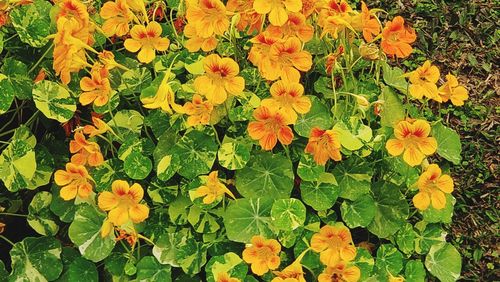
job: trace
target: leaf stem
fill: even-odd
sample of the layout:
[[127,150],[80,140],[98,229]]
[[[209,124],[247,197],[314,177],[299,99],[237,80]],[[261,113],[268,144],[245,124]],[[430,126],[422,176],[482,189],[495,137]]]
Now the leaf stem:
[[14,246],[14,243],[3,235],[0,235],[0,238],[4,240],[12,246]]
[[29,215],[21,214],[12,213],[4,212],[0,212],[0,216],[3,215],[12,216],[21,217],[25,217],[25,218]]
[[41,62],[48,54],[52,49],[54,47],[54,43],[52,43],[49,47],[42,55],[34,65],[29,69],[28,74],[30,74]]

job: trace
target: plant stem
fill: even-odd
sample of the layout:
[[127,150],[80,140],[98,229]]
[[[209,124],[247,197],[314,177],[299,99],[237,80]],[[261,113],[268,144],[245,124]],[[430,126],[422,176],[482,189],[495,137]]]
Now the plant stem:
[[22,214],[10,213],[6,212],[2,212],[1,211],[0,216],[3,215],[11,216],[22,217],[26,217],[29,215]]
[[30,74],[41,62],[48,54],[52,49],[54,47],[54,43],[52,43],[49,47],[42,55],[36,63],[29,69],[28,73]]
[[12,246],[14,246],[14,243],[10,240],[4,236],[2,235],[0,235],[0,238],[4,240]]

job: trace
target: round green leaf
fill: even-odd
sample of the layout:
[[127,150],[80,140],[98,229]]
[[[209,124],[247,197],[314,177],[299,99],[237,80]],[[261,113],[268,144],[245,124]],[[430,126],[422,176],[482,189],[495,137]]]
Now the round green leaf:
[[202,267],[206,264],[207,248],[203,243],[197,241],[193,238],[188,238],[184,245],[179,246],[178,251],[175,253],[176,259],[179,263],[180,266],[185,273],[191,276],[200,272]]
[[158,179],[166,181],[170,179],[176,172],[181,166],[181,162],[179,158],[179,156],[174,154],[175,155],[166,155],[164,156],[158,161],[156,169]]
[[396,234],[396,242],[398,246],[399,250],[406,254],[410,254],[414,252],[415,250],[415,240],[417,236],[417,235],[413,227],[410,223],[406,223],[403,228],[400,229]]
[[389,272],[394,276],[398,274],[403,268],[403,253],[399,252],[397,248],[390,244],[382,244],[377,251],[377,255],[375,265],[376,270],[378,274],[382,276],[387,275],[387,272]]
[[325,183],[318,181],[311,182],[303,181],[300,186],[301,197],[303,201],[314,209],[318,211],[322,211],[331,208],[337,200],[340,190],[338,185],[330,183]]
[[354,261],[354,264],[359,268],[361,272],[361,276],[359,281],[365,281],[372,273],[374,267],[374,263],[375,263],[373,258],[369,251],[363,248],[357,248],[357,252],[356,257]]
[[426,272],[423,263],[419,260],[411,260],[406,263],[404,278],[405,276],[405,281],[410,282],[424,282],[426,277]]
[[11,57],[7,57],[2,60],[3,65],[0,69],[0,72],[7,76],[8,80],[3,82],[10,84],[15,93],[14,94],[16,98],[23,99],[32,99],[33,80],[28,73],[28,69],[27,65],[20,61],[16,60]]
[[243,281],[245,277],[248,270],[247,264],[236,254],[232,252],[227,253],[219,256],[215,256],[211,258],[205,267],[205,270],[207,274],[207,282],[213,282],[217,281],[218,273],[227,273],[231,277],[239,279]]
[[366,194],[370,191],[372,170],[367,163],[364,163],[361,159],[357,158],[350,158],[346,161],[342,162],[335,166],[333,173],[334,174],[340,188],[340,197],[345,198],[351,200],[355,200],[362,195]]
[[462,262],[460,254],[452,244],[446,243],[440,243],[432,246],[429,252],[426,257],[425,261],[425,265],[427,269],[433,276],[437,277],[440,281],[445,282],[450,282],[457,281],[460,276],[462,266]]
[[375,203],[373,199],[370,195],[365,195],[358,197],[354,202],[344,201],[341,206],[341,212],[342,218],[349,228],[364,227],[368,226],[374,218],[375,214]]
[[447,233],[443,230],[439,224],[430,224],[420,227],[416,233],[415,245],[415,249],[417,253],[422,254],[426,254],[430,250],[431,246],[441,243],[446,241],[446,237]]
[[256,235],[261,235],[267,238],[273,236],[273,231],[269,228],[270,220],[270,213],[273,202],[271,198],[265,197],[267,198],[238,199],[230,203],[225,212],[223,217],[228,239],[233,241],[246,243],[250,242],[251,238]]
[[171,266],[167,265],[168,266],[162,265],[157,261],[155,257],[151,256],[145,256],[138,262],[137,266],[137,281],[144,282],[168,282],[172,281],[171,276]]
[[250,158],[250,152],[252,147],[251,144],[245,144],[240,141],[234,140],[223,144],[219,149],[218,154],[218,158],[220,165],[230,170],[236,170],[245,167]]
[[151,85],[152,79],[151,71],[146,68],[135,68],[124,72],[121,76],[121,83],[117,89],[122,95],[129,95],[135,93],[140,93],[142,89],[143,89]]
[[144,117],[138,112],[134,110],[121,110],[114,115],[114,118],[109,121],[108,124],[110,127],[115,128],[115,132],[120,133],[126,131],[133,133],[138,134],[140,133],[143,125]]
[[171,183],[170,185],[164,182],[157,179],[153,179],[148,187],[146,191],[153,202],[159,203],[166,204],[173,202],[176,198],[178,194],[178,184],[172,185]]
[[76,109],[76,105],[74,100],[66,89],[58,83],[47,80],[43,80],[35,85],[32,92],[34,101],[36,106],[47,118],[54,119],[60,122],[65,122],[72,118]]
[[383,87],[379,100],[383,101],[380,114],[381,120],[381,126],[393,127],[398,122],[405,118],[405,114],[402,102],[400,97],[389,87]]
[[404,195],[400,192],[399,187],[391,183],[385,182],[374,183],[372,188],[372,192],[376,207],[374,219],[368,227],[369,231],[381,238],[386,238],[396,233],[404,225],[409,214],[409,207]]
[[13,25],[22,42],[26,43],[34,47],[42,47],[50,40],[46,37],[50,34],[50,28],[51,24],[50,13],[52,6],[49,2],[41,0],[36,0],[32,3],[27,5],[20,5],[15,7],[10,13],[10,18]]
[[188,237],[189,229],[182,229],[174,233],[166,233],[159,236],[158,240],[156,240],[152,253],[161,264],[167,264],[175,267],[179,267],[179,262],[177,258],[177,254],[179,251],[180,246],[185,245]]
[[319,165],[314,161],[313,157],[309,154],[303,154],[301,157],[300,161],[297,168],[297,173],[302,180],[309,181],[315,181],[319,178],[321,174],[325,172],[325,166]]
[[14,192],[28,187],[30,181],[34,176],[37,169],[36,156],[35,157],[34,145],[27,142],[27,139],[13,139],[10,143],[2,152],[0,156],[0,179],[4,182],[5,186],[9,191]]
[[389,66],[390,65],[385,62],[380,65],[382,65],[383,75],[383,79],[386,84],[398,90],[404,94],[406,94],[408,90],[408,83],[403,75],[404,75],[404,71],[397,67],[393,67]]
[[29,213],[27,220],[29,225],[38,233],[42,235],[47,235],[52,236],[56,234],[59,229],[59,227],[55,221],[55,217],[52,213],[49,208],[52,200],[52,195],[48,192],[43,191],[36,194],[33,198],[28,208]]
[[133,152],[125,158],[124,165],[124,170],[127,175],[131,178],[137,180],[141,180],[147,177],[152,169],[152,163],[151,159],[139,152]]
[[193,204],[190,209],[187,217],[188,221],[192,226],[196,232],[201,233],[213,233],[220,229],[220,226],[216,219],[216,217],[212,215],[207,211],[203,210],[199,207]]
[[70,265],[67,273],[68,281],[76,281],[95,282],[99,282],[99,277],[97,269],[95,264],[81,257],[77,257]]
[[50,209],[54,214],[58,216],[61,221],[68,223],[72,222],[77,208],[73,201],[66,201],[60,197],[60,187],[53,183],[51,191],[52,193],[52,200],[50,204]]
[[57,279],[63,270],[63,266],[61,260],[61,251],[62,253],[61,243],[53,237],[40,237],[36,238],[28,237],[19,242],[14,244],[14,245],[10,252],[12,272],[9,277],[9,281],[51,281]]
[[440,122],[432,127],[432,131],[431,135],[436,139],[438,145],[437,149],[437,153],[444,158],[456,165],[460,164],[462,148],[461,147],[460,137],[456,131],[445,126]]
[[306,217],[306,209],[303,203],[297,199],[292,198],[288,199],[280,199],[276,200],[272,206],[271,213],[271,217],[273,225],[277,228],[281,230],[294,230],[303,225],[305,221]]
[[84,204],[79,207],[79,208],[75,215],[74,219],[69,228],[68,234],[72,242],[78,247],[81,254],[86,258],[94,262],[99,262],[108,256],[111,252],[115,244],[114,235],[112,231],[109,236],[102,238],[100,230],[103,222],[106,217],[106,215],[96,210],[97,208]]
[[294,185],[294,175],[292,169],[292,164],[289,159],[281,155],[274,155],[270,152],[261,153],[252,156],[246,167],[236,172],[236,187],[240,194],[248,198],[256,198],[261,197],[264,195],[272,195],[273,198],[288,198]]
[[295,126],[294,124],[294,129],[300,136],[308,138],[313,127],[318,127],[325,130],[327,129],[331,129],[333,123],[330,111],[325,104],[320,101],[317,97],[313,96],[308,96],[311,100],[312,105],[310,111],[305,114],[299,114]]
[[0,73],[0,91],[3,95],[0,95],[0,114],[2,114],[6,112],[10,107],[14,99],[15,95],[15,91],[12,85],[8,79],[5,75]]

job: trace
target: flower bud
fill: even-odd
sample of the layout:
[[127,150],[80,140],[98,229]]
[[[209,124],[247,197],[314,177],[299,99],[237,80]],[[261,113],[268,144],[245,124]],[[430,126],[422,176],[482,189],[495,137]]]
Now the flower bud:
[[378,47],[374,44],[366,44],[362,43],[359,48],[360,55],[365,59],[368,60],[378,60],[379,58],[379,51]]

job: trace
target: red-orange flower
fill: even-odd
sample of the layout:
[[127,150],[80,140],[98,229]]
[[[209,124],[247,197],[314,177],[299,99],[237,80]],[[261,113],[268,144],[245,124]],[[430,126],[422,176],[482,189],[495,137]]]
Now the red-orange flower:
[[342,159],[340,151],[341,145],[337,134],[332,130],[321,130],[320,128],[314,127],[311,131],[308,143],[304,152],[312,154],[316,163],[320,165],[325,165],[328,160],[332,159],[336,161],[340,161]]
[[255,140],[259,140],[259,143],[264,150],[272,150],[279,140],[281,144],[286,145],[291,144],[293,137],[293,133],[291,129],[288,125],[291,121],[286,120],[285,116],[276,110],[270,109],[264,106],[261,106],[254,111],[253,116],[257,121],[250,122],[247,129],[251,138]]
[[410,44],[416,40],[416,36],[415,31],[411,28],[405,27],[404,23],[404,19],[400,16],[396,16],[392,21],[388,21],[385,26],[382,32],[382,38],[381,45],[383,52],[389,55],[395,56],[399,58],[403,58],[407,57],[411,54],[413,50]]
[[185,113],[189,116],[187,119],[187,126],[194,126],[200,124],[205,125],[209,124],[210,119],[213,108],[212,104],[208,102],[203,100],[201,96],[197,94],[194,94],[192,102],[188,102],[184,105],[184,109]]
[[355,30],[362,32],[364,39],[368,42],[372,41],[374,37],[380,33],[381,28],[378,20],[374,17],[372,13],[368,8],[366,4],[362,0],[361,5],[361,13],[356,16],[353,20],[352,25]]
[[73,140],[70,141],[70,152],[74,154],[71,159],[71,162],[75,164],[84,165],[88,163],[91,166],[97,166],[101,165],[104,161],[104,159],[99,146],[97,143],[88,141],[86,140],[84,135],[80,132],[76,132]]
[[93,137],[97,135],[101,135],[110,130],[110,127],[104,121],[97,117],[92,116],[92,119],[93,125],[85,125],[83,131],[84,133],[89,135],[89,137]]

